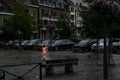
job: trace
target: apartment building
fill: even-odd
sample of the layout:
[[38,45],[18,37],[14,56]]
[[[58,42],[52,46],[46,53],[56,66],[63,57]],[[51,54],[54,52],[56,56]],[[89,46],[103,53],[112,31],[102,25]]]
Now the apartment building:
[[[9,5],[8,6],[8,2],[4,0],[0,0],[0,40],[2,40],[2,35],[3,31],[1,29],[2,24],[6,22],[6,18],[7,20],[8,16],[15,15],[12,13],[11,12],[10,6],[12,6],[12,4],[16,3],[14,2]],[[8,30],[10,30],[9,27]]]
[[82,24],[81,23],[82,20],[80,16],[81,7],[80,7],[82,3],[82,0],[71,0],[73,3],[73,5],[70,5],[70,13],[73,24],[73,32],[72,36],[82,36],[81,33]]
[[[61,12],[67,12],[69,10],[68,6],[67,2],[66,4],[63,0],[33,0],[35,1],[31,0],[28,0],[27,3],[27,4],[30,8],[30,10],[29,10],[31,14],[32,15],[36,16],[36,20],[38,24],[37,27],[38,27],[36,31],[37,37],[38,38],[45,39],[49,39],[50,37],[54,37],[56,33],[57,34],[58,34],[58,30],[59,30],[55,24],[56,20],[57,22],[58,16]],[[49,31],[50,31],[49,29],[53,30],[52,31],[52,36],[51,36]],[[33,9],[34,7],[34,11]]]
[[[7,17],[8,16],[13,15],[10,11],[10,9],[11,11],[10,6],[12,6],[7,4],[8,2],[4,0],[0,0],[0,25],[3,24],[3,21],[4,23]],[[15,3],[10,3],[13,4]]]
[[[67,3],[62,0],[26,0],[25,5],[26,3],[26,5],[29,9],[29,14],[30,12],[31,16],[34,16],[34,19],[36,22],[38,24],[33,26],[37,28],[36,29],[33,33],[32,38],[49,39],[50,39],[51,36],[49,31],[50,27],[52,31],[52,37],[56,35],[54,34],[58,34],[58,30],[59,30],[55,24],[55,23],[57,20],[58,16],[60,13],[61,12],[65,12],[69,14],[70,14],[72,26],[74,28],[70,29],[73,31],[73,36],[80,36],[80,32],[81,24],[80,26],[81,18],[79,16],[79,7],[80,3],[79,2],[75,2],[71,0],[67,1],[69,2]],[[5,22],[6,15],[15,15],[9,12],[11,12],[10,6],[12,5],[10,4],[15,5],[15,1],[16,2],[20,0],[0,0],[0,23],[3,24],[1,23]],[[2,9],[3,7],[4,9],[4,10]],[[8,11],[3,11],[6,10]],[[2,8],[1,6],[2,4]],[[6,9],[7,8],[9,9]]]

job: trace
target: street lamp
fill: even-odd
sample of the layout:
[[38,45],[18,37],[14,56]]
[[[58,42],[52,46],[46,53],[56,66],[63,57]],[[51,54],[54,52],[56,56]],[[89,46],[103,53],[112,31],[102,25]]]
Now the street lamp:
[[52,43],[53,30],[55,29],[55,26],[52,24],[48,26],[48,28],[50,35],[50,47]]
[[21,44],[22,40],[22,32],[21,31],[17,31],[18,35],[19,43],[19,50],[23,49],[22,48]]
[[55,28],[54,24],[53,24],[51,19],[52,15],[50,17],[49,15],[50,18],[50,22],[48,27],[47,25],[48,32],[49,30],[50,38],[49,36],[50,40],[50,47],[52,43],[53,30],[55,30]]

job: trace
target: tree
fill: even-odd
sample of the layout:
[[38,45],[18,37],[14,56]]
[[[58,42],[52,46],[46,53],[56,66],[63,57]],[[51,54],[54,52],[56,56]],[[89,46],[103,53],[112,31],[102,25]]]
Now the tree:
[[61,37],[63,38],[67,38],[71,37],[71,23],[70,25],[71,21],[70,23],[70,18],[68,14],[66,12],[62,12],[59,14],[58,21],[57,20],[56,24],[59,30],[60,29],[61,29],[60,34]]
[[96,38],[100,38],[103,37],[103,21],[101,17],[102,16],[97,13],[92,12],[88,11],[89,12],[84,12],[80,14],[82,19],[82,22],[85,34],[86,34],[86,37]]
[[9,30],[10,32],[14,33],[14,37],[17,38],[18,38],[18,35],[22,38],[28,37],[29,38],[32,33],[34,29],[33,24],[34,26],[34,21],[33,17],[29,14],[27,6],[25,6],[22,2],[18,2],[20,3],[17,3],[17,6],[16,4],[13,8],[12,6],[12,11],[14,15],[9,17],[6,22],[5,24],[6,26],[5,25],[4,30],[7,30],[5,32]]
[[[119,6],[118,2],[116,2],[112,0],[113,1],[109,0],[108,1],[102,0],[95,0],[95,1],[93,0],[89,8],[90,10],[91,11],[95,13],[96,14],[98,14],[102,17],[98,19],[102,19],[101,25],[102,24],[101,28],[103,28],[104,34],[104,49],[103,64],[104,62],[103,66],[104,66],[103,68],[104,72],[103,70],[104,74],[104,79],[108,79],[108,73],[107,64],[108,66],[107,62],[109,62],[109,64],[111,64],[110,58],[110,56],[112,60],[111,54],[112,46],[112,32],[116,32],[113,30],[116,30],[117,27],[120,31],[120,27],[118,27],[120,24],[119,18],[120,12],[120,4]],[[96,20],[96,21],[93,19],[95,18],[89,18],[87,15],[87,19],[89,19],[86,21],[89,21],[87,25],[85,23],[86,27],[85,27],[86,29],[90,27],[88,26],[89,24],[92,28],[91,21],[94,20],[95,22],[94,23],[98,22],[100,20]],[[108,54],[107,53],[106,38],[109,38],[109,50],[108,48],[109,56],[109,60],[107,57]],[[97,24],[95,29],[99,28],[101,26],[97,26]],[[88,32],[92,32],[94,30],[90,29],[89,29],[90,31]],[[92,1],[90,0],[85,0],[88,1]],[[85,19],[82,20],[85,22],[84,20],[87,20]],[[103,25],[102,23],[103,21]]]
[[20,41],[20,46],[21,44],[21,40],[23,39],[27,39],[25,38],[29,39],[31,35],[34,30],[34,26],[32,26],[36,23],[34,23],[34,19],[29,13],[28,9],[26,5],[24,5],[23,1],[16,3],[16,5],[12,7],[12,13],[15,14],[9,17],[8,18],[6,21],[6,23],[5,23],[3,28],[4,34],[7,34],[5,35],[10,34],[8,35],[12,37],[8,39],[10,39],[14,38],[15,39],[19,39]]

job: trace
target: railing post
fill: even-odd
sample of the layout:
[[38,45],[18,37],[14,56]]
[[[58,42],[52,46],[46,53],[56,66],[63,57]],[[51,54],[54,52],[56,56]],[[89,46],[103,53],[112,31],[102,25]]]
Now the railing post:
[[39,63],[39,80],[42,80],[42,65],[43,64]]

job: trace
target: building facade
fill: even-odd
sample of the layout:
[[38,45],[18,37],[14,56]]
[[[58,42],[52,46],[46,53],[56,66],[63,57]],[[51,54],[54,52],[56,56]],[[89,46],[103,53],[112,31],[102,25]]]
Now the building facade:
[[82,0],[70,0],[74,3],[72,4],[74,5],[70,6],[70,10],[71,14],[70,12],[71,18],[72,20],[73,18],[73,26],[74,24],[73,29],[73,35],[71,36],[81,36],[81,29],[82,27],[81,22],[82,20],[80,16],[80,12],[81,8],[80,7]]
[[[35,21],[37,24],[33,26],[37,29],[34,31],[33,32],[33,36],[32,34],[31,38],[39,38],[44,40],[45,39],[51,39],[49,38],[56,36],[54,35],[59,34],[58,31],[59,30],[55,24],[58,18],[58,16],[61,12],[65,12],[69,14],[71,19],[71,24],[72,28],[71,30],[73,34],[71,35],[74,36],[80,36],[80,32],[81,24],[80,26],[81,19],[79,15],[80,9],[79,7],[80,3],[80,2],[74,0],[67,3],[62,0],[26,0],[26,2],[25,3],[29,10],[29,14],[30,12],[31,16],[33,16]],[[11,7],[11,5],[15,5],[15,1],[16,2],[20,0],[0,0],[0,24],[4,24],[2,23],[5,22],[6,15],[8,16],[15,15],[11,13],[10,5]],[[52,35],[50,34],[50,30],[52,30]]]
[[[38,22],[36,33],[36,37],[42,39],[50,39],[50,37],[54,37],[57,33],[58,35],[58,30],[59,30],[55,24],[58,18],[58,16],[61,12],[65,12],[68,11],[68,4],[66,3],[62,0],[37,0],[33,2],[31,1],[33,0],[28,0],[27,5],[29,6],[29,10],[32,16],[33,14],[36,18],[37,24]],[[52,30],[52,35],[51,35],[49,30]],[[34,10],[32,9],[33,7],[34,9]]]

